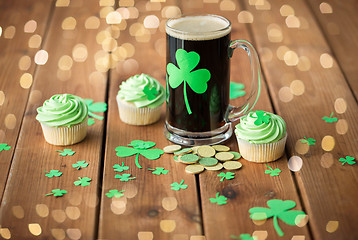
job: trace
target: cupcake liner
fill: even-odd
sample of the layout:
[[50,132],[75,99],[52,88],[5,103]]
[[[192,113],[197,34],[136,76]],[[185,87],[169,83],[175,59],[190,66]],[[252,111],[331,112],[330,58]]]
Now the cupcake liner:
[[161,105],[155,108],[144,107],[142,108],[137,108],[133,103],[129,103],[122,100],[117,97],[117,101],[119,112],[119,116],[121,120],[125,123],[132,125],[148,125],[156,122],[160,119],[161,111]]
[[236,136],[238,141],[239,151],[243,158],[244,158],[249,161],[259,163],[265,163],[274,161],[280,158],[283,154],[285,149],[285,145],[287,137],[287,133],[283,138],[276,142],[264,144],[258,144],[250,143],[247,141],[241,139]]
[[45,140],[49,143],[53,145],[56,145],[63,146],[75,144],[81,141],[86,137],[87,133],[87,128],[88,124],[87,121],[87,117],[83,122],[75,125],[71,127],[62,126],[60,127],[54,127],[48,126],[42,123],[41,124]]

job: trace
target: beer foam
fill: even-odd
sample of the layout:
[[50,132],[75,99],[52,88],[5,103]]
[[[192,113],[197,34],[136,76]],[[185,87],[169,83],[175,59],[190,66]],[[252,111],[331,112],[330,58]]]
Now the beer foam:
[[224,36],[230,33],[231,29],[231,25],[229,21],[225,19],[217,16],[206,15],[208,16],[187,16],[177,19],[172,19],[167,22],[166,31],[167,34],[173,37],[185,40],[210,40],[219,38]]

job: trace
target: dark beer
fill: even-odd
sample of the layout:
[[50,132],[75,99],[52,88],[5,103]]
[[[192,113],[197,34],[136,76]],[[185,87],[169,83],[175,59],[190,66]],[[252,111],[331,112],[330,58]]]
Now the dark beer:
[[178,23],[174,22],[171,27],[188,33],[186,34],[179,34],[173,31],[167,29],[167,64],[171,63],[178,67],[176,56],[177,49],[183,49],[187,52],[195,51],[200,57],[200,61],[192,71],[200,69],[208,69],[211,75],[210,79],[207,83],[207,90],[201,94],[195,92],[187,84],[186,89],[186,96],[192,113],[189,114],[184,98],[184,83],[175,88],[169,87],[167,73],[167,103],[166,116],[167,122],[171,127],[190,132],[208,132],[222,127],[226,124],[225,120],[225,116],[229,103],[230,67],[228,51],[230,42],[230,23],[220,19],[211,18],[201,17],[194,17],[182,18]]

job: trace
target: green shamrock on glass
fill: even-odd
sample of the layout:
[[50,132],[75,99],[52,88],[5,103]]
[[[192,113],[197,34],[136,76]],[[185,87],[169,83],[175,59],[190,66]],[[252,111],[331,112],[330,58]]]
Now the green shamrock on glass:
[[[166,24],[167,43],[166,92],[166,121],[164,131],[165,136],[172,142],[182,145],[195,145],[212,144],[224,141],[230,138],[232,134],[231,122],[236,120],[251,110],[257,101],[260,91],[260,64],[255,50],[250,43],[244,40],[231,41],[231,22],[223,17],[215,15],[188,15],[169,19]],[[252,80],[251,89],[245,103],[239,107],[229,106],[230,94],[230,60],[236,48],[241,48],[246,51],[250,59],[252,74]],[[240,81],[240,76],[236,76]],[[236,83],[238,80],[233,79]]]

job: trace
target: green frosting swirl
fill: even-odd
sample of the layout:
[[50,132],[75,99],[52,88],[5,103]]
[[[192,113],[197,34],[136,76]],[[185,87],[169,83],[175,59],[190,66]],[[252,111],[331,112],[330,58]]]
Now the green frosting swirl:
[[165,92],[164,88],[157,80],[150,76],[145,74],[137,75],[131,77],[125,81],[120,85],[120,89],[118,92],[118,97],[128,102],[134,103],[137,108],[147,107],[152,108],[157,107],[164,103],[165,97]]
[[235,132],[238,138],[242,139],[251,143],[257,144],[270,143],[275,142],[279,140],[285,136],[286,132],[286,125],[284,121],[280,116],[267,112],[263,112],[263,117],[266,121],[257,121],[258,119],[256,112],[251,112],[245,116],[240,119],[240,123],[236,125]]
[[38,121],[49,126],[54,127],[65,126],[70,127],[77,124],[82,123],[86,118],[88,114],[88,108],[85,102],[80,97],[68,94],[58,94],[53,96],[49,99],[44,102],[43,106],[37,108],[38,115],[35,117]]

